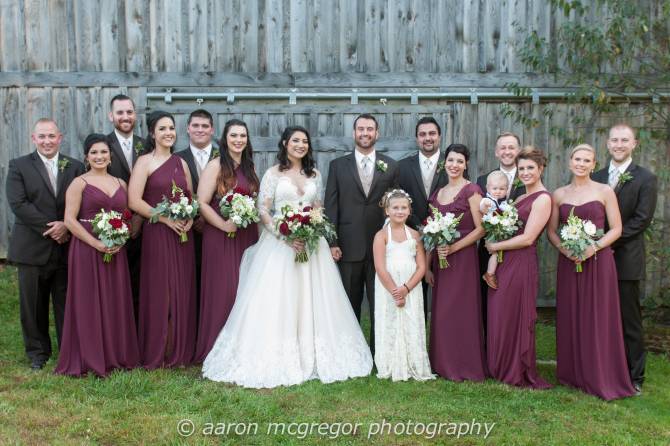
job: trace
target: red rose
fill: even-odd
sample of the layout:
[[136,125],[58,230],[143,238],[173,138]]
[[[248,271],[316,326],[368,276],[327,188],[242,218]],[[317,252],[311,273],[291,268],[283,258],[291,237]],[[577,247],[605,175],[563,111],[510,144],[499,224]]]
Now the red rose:
[[233,195],[231,195],[233,194],[229,195],[226,197],[226,201],[229,203],[231,203],[233,199]]
[[309,225],[311,220],[311,219],[309,215],[305,216],[301,216],[301,218],[300,220],[302,224]]
[[125,208],[122,214],[122,219],[128,221],[126,220],[130,220],[132,218],[132,214],[130,210],[126,209]]
[[309,212],[313,209],[312,208],[311,206],[306,206],[305,208],[304,206],[303,212]]
[[282,235],[287,236],[289,235],[289,227],[287,223],[285,222],[284,222],[280,224],[279,231]]
[[109,222],[113,229],[117,230],[122,228],[123,224],[123,221],[119,218],[112,218],[114,219],[110,219]]
[[422,224],[424,225],[422,226],[426,226],[427,224],[427,219],[424,219]]

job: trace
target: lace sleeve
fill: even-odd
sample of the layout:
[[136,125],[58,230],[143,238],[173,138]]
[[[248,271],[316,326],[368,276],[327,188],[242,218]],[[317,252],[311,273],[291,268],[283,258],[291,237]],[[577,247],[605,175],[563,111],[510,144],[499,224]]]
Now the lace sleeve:
[[316,176],[313,179],[316,185],[316,193],[314,201],[314,207],[323,207],[323,197],[324,193],[323,186],[323,182],[321,174],[316,168],[315,171]]
[[257,202],[257,206],[259,211],[259,215],[264,228],[265,229],[275,234],[275,231],[272,216],[274,205],[274,199],[279,177],[273,166],[264,173],[260,186],[260,189]]

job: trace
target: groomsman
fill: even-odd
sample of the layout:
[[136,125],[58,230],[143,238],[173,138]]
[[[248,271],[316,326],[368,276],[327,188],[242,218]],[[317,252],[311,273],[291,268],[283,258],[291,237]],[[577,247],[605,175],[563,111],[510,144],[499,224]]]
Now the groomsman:
[[[432,117],[423,117],[417,122],[415,130],[416,143],[418,147],[418,153],[398,161],[398,177],[399,187],[409,193],[412,198],[412,214],[408,220],[408,225],[415,229],[419,227],[429,214],[428,200],[434,191],[444,186],[448,182],[444,169],[444,161],[440,154],[441,129],[437,121]],[[424,300],[424,315],[427,319],[428,309],[428,283],[423,279],[422,284]]]
[[367,297],[371,323],[370,345],[374,353],[374,287],[375,273],[372,246],[375,234],[383,225],[385,219],[383,210],[379,204],[385,192],[397,185],[398,168],[396,162],[391,158],[375,151],[375,144],[379,136],[378,124],[373,115],[363,114],[354,119],[353,134],[355,149],[352,153],[331,161],[324,200],[326,214],[336,227],[338,239],[331,247],[331,253],[339,268],[344,287],[356,315],[360,322],[361,310],[364,293]]
[[[109,174],[123,180],[128,184],[136,159],[144,153],[144,140],[133,133],[134,131],[137,117],[134,103],[130,97],[119,93],[111,99],[108,119],[114,125],[114,130],[106,137],[112,156],[108,170]],[[138,316],[138,309],[141,251],[141,234],[143,219],[139,214],[134,213],[131,222],[131,237],[126,244],[126,249],[130,274],[134,308],[136,321]]]
[[[516,158],[520,152],[521,148],[520,138],[515,134],[511,132],[503,132],[496,138],[495,145],[494,154],[499,162],[498,168],[492,170],[477,178],[477,184],[481,189],[484,197],[486,193],[486,181],[489,174],[495,170],[499,170],[507,176],[508,180],[508,189],[506,199],[514,201],[520,196],[526,193],[525,187],[519,180],[517,175]],[[479,243],[478,250],[480,273],[480,277],[486,273],[488,260],[490,255],[486,249],[483,238]],[[487,295],[489,287],[482,278],[480,284],[481,288],[482,308],[483,325],[485,333],[487,328]]]
[[49,333],[49,300],[51,296],[58,343],[61,342],[67,284],[67,249],[70,235],[63,221],[65,205],[65,192],[73,179],[84,173],[84,165],[79,161],[59,153],[62,136],[55,121],[45,118],[36,121],[30,138],[37,149],[29,154],[9,161],[6,189],[7,200],[16,218],[10,239],[8,260],[18,266],[18,275],[21,325],[26,353],[31,362],[31,369],[40,370],[52,354],[52,348]]
[[[213,117],[209,112],[203,109],[199,109],[192,112],[189,116],[187,122],[187,133],[189,137],[189,148],[175,153],[185,160],[189,168],[192,180],[193,189],[193,193],[196,194],[199,182],[199,177],[209,161],[215,157],[217,153],[213,148],[212,142],[214,133]],[[202,250],[202,232],[204,224],[204,220],[199,215],[193,222],[196,265],[197,300],[199,303],[200,289],[200,278]]]
[[644,232],[649,226],[655,211],[657,196],[657,177],[645,168],[634,163],[632,159],[632,154],[637,145],[635,131],[626,124],[618,124],[610,128],[607,143],[607,147],[611,157],[609,165],[593,174],[593,180],[610,185],[616,192],[623,225],[621,237],[612,244],[617,270],[624,341],[630,376],[636,391],[640,393],[644,378],[646,355],[644,343],[640,299],[641,295],[640,281],[645,279],[646,270]]

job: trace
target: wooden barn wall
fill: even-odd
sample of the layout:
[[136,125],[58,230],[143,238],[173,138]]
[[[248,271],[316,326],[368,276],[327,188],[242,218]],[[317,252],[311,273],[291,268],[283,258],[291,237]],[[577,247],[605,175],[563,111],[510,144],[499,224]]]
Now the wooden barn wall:
[[[186,144],[185,121],[189,112],[200,106],[193,100],[176,100],[171,103],[147,98],[147,92],[182,91],[223,93],[230,91],[266,92],[295,90],[312,92],[359,91],[406,92],[410,90],[440,92],[503,88],[508,81],[539,88],[554,88],[554,79],[526,72],[515,50],[515,41],[523,38],[514,23],[535,27],[550,41],[562,19],[544,0],[224,0],[0,0],[0,183],[4,189],[9,159],[33,151],[29,138],[31,125],[42,116],[54,117],[65,136],[63,152],[81,158],[81,142],[90,131],[112,131],[107,118],[109,98],[122,91],[136,101],[143,135],[145,111],[160,108],[173,112],[177,118],[180,148]],[[503,116],[501,100],[480,99],[475,105],[464,99],[447,100],[423,99],[413,106],[408,99],[370,100],[298,100],[296,104],[263,98],[252,100],[207,100],[201,105],[214,114],[218,137],[225,121],[235,116],[248,122],[260,174],[273,163],[279,134],[286,125],[302,124],[312,132],[319,167],[326,176],[329,161],[352,149],[351,126],[355,115],[370,111],[379,118],[382,130],[378,148],[398,159],[416,150],[413,137],[415,123],[421,116],[432,115],[443,125],[443,148],[451,142],[464,143],[473,151],[469,169],[472,178],[496,165],[492,150],[495,137],[503,129],[518,132],[525,143],[533,143],[549,151],[551,160],[544,177],[550,190],[568,181],[564,146],[546,130],[551,125],[567,125],[571,114],[588,112],[568,104],[552,104],[558,109],[550,123],[542,114],[543,105],[511,103],[544,119],[542,126],[529,131]],[[542,241],[540,258],[543,277],[539,303],[551,303],[554,286],[555,253]],[[0,196],[0,259],[5,257],[13,217],[3,192]],[[659,195],[657,217],[669,220],[670,202],[666,185]],[[589,140],[598,148],[601,163],[606,159],[603,135],[593,131]],[[658,289],[663,279],[660,273],[650,273],[648,290]],[[641,162],[653,168],[662,162],[642,153]]]

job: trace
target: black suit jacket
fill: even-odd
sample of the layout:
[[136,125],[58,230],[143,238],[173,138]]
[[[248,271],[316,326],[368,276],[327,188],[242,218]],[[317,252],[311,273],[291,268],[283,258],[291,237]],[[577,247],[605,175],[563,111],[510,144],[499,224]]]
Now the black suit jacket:
[[[526,189],[524,185],[517,185],[519,186],[513,184],[510,192],[510,196],[505,199],[515,201],[517,198],[526,193]],[[487,180],[488,175],[492,172],[500,169],[493,169],[485,174],[478,177],[476,182],[482,191],[482,195],[485,196],[487,192],[486,186]],[[517,183],[518,176],[515,176],[514,182]]]
[[[128,184],[132,169],[132,166],[128,166],[125,156],[115,132],[112,132],[107,135],[107,141],[112,153],[112,159],[108,169],[108,173],[113,176],[122,179]],[[132,150],[133,164],[136,162],[137,158],[145,153],[145,143],[143,139],[136,135],[133,135]]]
[[[186,161],[192,178],[193,193],[197,194],[198,187],[199,181],[199,176],[197,170],[196,162],[190,149],[190,146],[184,150],[174,153],[179,156]],[[210,154],[209,161],[218,156],[218,151],[213,145]]]
[[[651,223],[655,210],[657,198],[657,178],[652,172],[638,165],[631,163],[626,171],[632,176],[631,180],[624,183],[619,183],[615,189],[622,219],[623,228],[621,237],[612,244],[619,280],[644,280],[646,271],[644,232]],[[599,170],[592,175],[593,180],[604,184],[608,184],[609,174],[609,162],[606,168]]]
[[[398,161],[398,181],[399,187],[408,192],[412,199],[412,214],[408,220],[408,225],[416,230],[421,225],[428,215],[428,202],[430,197],[434,191],[443,187],[448,181],[444,169],[440,169],[435,174],[432,181],[429,195],[427,196],[424,188],[420,164],[419,163],[419,155],[418,153]],[[439,158],[438,167],[443,161],[443,157]]]
[[73,179],[84,173],[84,165],[77,160],[59,153],[59,164],[67,160],[67,166],[60,168],[57,177],[57,194],[54,195],[47,171],[37,151],[30,154],[11,160],[9,164],[6,186],[6,194],[9,205],[16,217],[9,242],[8,260],[15,263],[38,266],[45,265],[55,249],[60,250],[61,258],[66,262],[67,254],[67,244],[60,245],[52,239],[41,235],[48,229],[47,223],[53,221],[64,221],[65,193]]
[[[388,190],[397,186],[397,177],[398,173],[397,162],[391,158],[376,151],[373,179],[368,196],[366,198],[358,172],[354,152],[331,161],[325,193],[324,202],[326,215],[336,227],[338,239],[333,245],[342,248],[342,261],[349,262],[372,260],[372,245],[375,234],[384,224],[384,212],[379,204],[384,193]],[[381,172],[376,165],[380,160],[387,164],[386,172]]]

